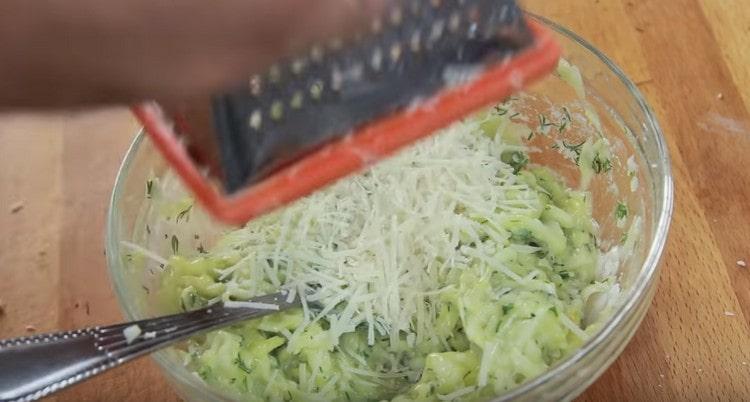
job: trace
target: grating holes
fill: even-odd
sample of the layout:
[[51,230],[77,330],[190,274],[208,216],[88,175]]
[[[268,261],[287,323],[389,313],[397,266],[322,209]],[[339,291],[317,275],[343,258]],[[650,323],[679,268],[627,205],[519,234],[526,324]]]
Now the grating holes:
[[397,26],[401,24],[403,20],[403,15],[402,11],[400,7],[396,7],[391,10],[389,18],[390,22],[392,25]]
[[442,36],[444,31],[445,25],[445,21],[441,19],[437,19],[432,25],[430,35],[430,40],[431,42],[435,42],[439,40]]
[[248,123],[248,126],[255,130],[260,130],[262,122],[262,115],[260,111],[261,110],[256,110],[251,113]]
[[343,75],[341,71],[340,71],[338,67],[333,67],[332,71],[331,72],[331,87],[334,91],[338,91],[341,90],[343,83]]
[[284,108],[284,107],[282,102],[277,100],[273,102],[271,106],[269,115],[272,120],[277,121],[281,120],[283,118]]
[[397,43],[395,43],[391,46],[390,51],[390,57],[392,62],[394,63],[398,62],[401,56],[402,52],[402,48],[401,44]]
[[320,62],[322,61],[324,56],[324,52],[321,46],[317,45],[316,45],[311,48],[310,53],[311,59],[315,62]]
[[281,70],[280,66],[276,65],[274,65],[270,68],[269,73],[269,79],[272,83],[276,84],[277,83],[281,80]]
[[383,55],[382,50],[378,47],[377,47],[373,49],[373,50],[371,58],[371,66],[373,70],[378,71],[381,69],[382,65]]
[[301,91],[296,91],[298,92],[295,92],[291,99],[290,103],[290,107],[293,109],[300,109],[302,106],[302,102],[303,104],[304,97]]
[[250,78],[249,83],[250,91],[252,95],[256,96],[260,96],[262,92],[262,80],[260,76],[256,75],[255,75]]
[[359,81],[362,79],[364,72],[364,64],[357,62],[347,69],[345,74],[344,74],[347,80],[355,81]]
[[506,4],[502,6],[500,13],[499,20],[501,21],[505,21],[507,17],[509,10],[509,6]]
[[478,25],[476,22],[472,22],[467,32],[467,38],[472,39],[476,38],[478,29]]
[[449,18],[449,21],[448,26],[450,31],[455,33],[460,27],[461,22],[461,18],[458,12],[453,12]]
[[322,81],[318,80],[311,85],[309,90],[311,98],[315,100],[321,100],[323,91],[324,87],[324,83]]
[[415,53],[419,52],[421,49],[421,32],[419,31],[415,31],[411,36],[409,42],[411,51]]
[[297,75],[301,74],[304,70],[306,66],[307,62],[303,59],[297,59],[293,61],[291,68],[293,73]]

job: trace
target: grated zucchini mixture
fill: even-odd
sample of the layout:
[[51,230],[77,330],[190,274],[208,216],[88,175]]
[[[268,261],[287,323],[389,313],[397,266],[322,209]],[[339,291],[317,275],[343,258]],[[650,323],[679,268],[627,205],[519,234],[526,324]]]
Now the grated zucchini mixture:
[[[601,275],[603,257],[598,246],[590,195],[567,186],[552,170],[529,164],[529,150],[520,140],[526,133],[513,123],[507,109],[497,109],[466,120],[363,173],[341,181],[290,206],[249,223],[246,227],[223,233],[211,248],[205,248],[197,233],[188,246],[183,237],[163,233],[172,255],[166,260],[142,248],[140,258],[150,258],[164,265],[158,296],[167,311],[191,310],[222,300],[240,301],[285,289],[302,300],[303,307],[214,332],[191,340],[183,352],[186,365],[208,384],[240,400],[305,401],[483,401],[495,397],[540,374],[579,347],[598,327],[583,318],[594,302],[604,318],[613,305],[607,301],[619,290],[613,274]],[[574,155],[597,173],[609,169],[608,161],[595,160],[605,154],[601,140],[578,145]],[[189,221],[194,212],[189,198],[160,203],[161,213],[172,218],[173,226]],[[147,197],[159,201],[157,178],[147,184]]]

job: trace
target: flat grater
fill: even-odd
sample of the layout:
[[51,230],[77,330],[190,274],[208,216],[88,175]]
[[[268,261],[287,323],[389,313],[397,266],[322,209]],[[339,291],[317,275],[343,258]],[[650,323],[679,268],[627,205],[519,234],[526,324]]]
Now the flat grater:
[[561,52],[551,33],[537,23],[527,19],[514,0],[406,0],[389,3],[381,17],[373,20],[367,31],[345,41],[336,39],[276,64],[263,74],[254,76],[197,107],[193,105],[167,109],[153,102],[134,106],[134,112],[155,144],[194,195],[214,217],[226,223],[241,224],[303,196],[365,167],[479,109],[498,102],[554,69]]

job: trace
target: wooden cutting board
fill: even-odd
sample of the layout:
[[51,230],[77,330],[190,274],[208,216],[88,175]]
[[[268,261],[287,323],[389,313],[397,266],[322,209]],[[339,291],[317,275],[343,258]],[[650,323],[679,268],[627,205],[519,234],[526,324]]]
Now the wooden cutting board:
[[[573,29],[612,57],[640,87],[654,108],[667,136],[673,160],[676,189],[676,208],[659,287],[653,305],[635,337],[615,364],[580,398],[585,401],[722,400],[750,400],[750,269],[737,266],[737,260],[750,260],[750,164],[745,162],[750,152],[750,2],[746,0],[526,0],[526,7]],[[0,297],[4,306],[0,321],[0,338],[119,321],[121,316],[106,274],[103,252],[104,216],[116,170],[137,127],[125,110],[108,110],[87,113],[51,115],[7,115],[0,118]],[[63,401],[161,401],[178,400],[154,364],[146,358],[59,394],[55,399]]]

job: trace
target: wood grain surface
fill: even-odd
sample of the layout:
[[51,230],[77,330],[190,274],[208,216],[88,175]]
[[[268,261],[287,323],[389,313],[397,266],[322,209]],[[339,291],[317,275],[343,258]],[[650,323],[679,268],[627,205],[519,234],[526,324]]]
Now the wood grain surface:
[[[750,152],[750,2],[746,0],[526,0],[526,8],[566,25],[612,57],[641,88],[659,117],[672,153],[676,190],[676,208],[659,287],[652,306],[636,336],[616,362],[580,399],[584,401],[615,401],[750,400],[750,268],[738,267],[737,260],[750,260],[750,165],[745,162]],[[0,338],[118,321],[122,319],[107,277],[103,252],[105,211],[117,168],[138,126],[124,109],[48,115],[0,115],[0,274]],[[169,401],[178,399],[152,361],[143,359],[50,398],[62,401]]]

